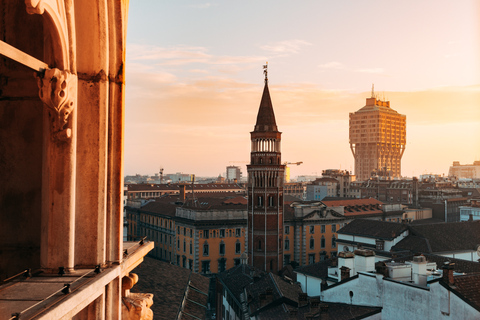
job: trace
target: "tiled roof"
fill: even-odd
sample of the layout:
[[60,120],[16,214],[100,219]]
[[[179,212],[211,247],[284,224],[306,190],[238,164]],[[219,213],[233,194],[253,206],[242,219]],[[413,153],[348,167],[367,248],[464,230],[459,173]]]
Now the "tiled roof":
[[304,274],[318,278],[322,279],[326,279],[328,276],[328,267],[331,266],[331,260],[325,260],[316,263],[300,267],[296,269],[295,268],[295,272]]
[[263,92],[259,109],[257,116],[256,124],[254,130],[256,132],[263,132],[267,131],[272,132],[277,132],[278,130],[276,124],[275,117],[271,100],[267,83],[265,83],[264,90]]
[[475,275],[470,275],[454,276],[454,283],[455,291],[459,293],[465,300],[479,311],[480,311],[480,274],[473,274]]
[[348,206],[354,206],[359,205],[359,206],[372,204],[373,205],[383,205],[383,202],[373,198],[368,198],[362,199],[354,198],[344,199],[346,198],[341,198],[338,200],[323,200],[322,202],[329,207]]
[[179,205],[175,204],[175,202],[179,199],[176,197],[161,197],[163,198],[158,198],[153,201],[150,202],[143,206],[140,210],[143,211],[161,214],[170,216],[174,217],[175,215],[176,209]]
[[[207,304],[209,284],[209,279],[203,276],[194,273],[187,269],[154,259],[145,256],[143,263],[131,272],[138,274],[139,278],[138,282],[131,290],[131,292],[154,293],[154,302],[151,308],[154,313],[154,319],[166,319],[164,320],[176,319],[179,310],[184,299],[184,294],[190,281],[190,286],[187,296],[185,300],[184,311],[201,319],[205,319],[205,313]],[[191,319],[189,316],[185,316],[180,319]],[[192,285],[197,290],[191,289]]]
[[377,239],[392,240],[398,236],[407,229],[406,225],[400,223],[380,221],[376,220],[356,219],[351,222],[336,232],[339,234],[346,234],[353,235],[364,236]]
[[[433,254],[422,253],[425,257],[428,262],[435,262],[437,265],[437,269],[440,269],[446,262],[450,262],[454,263],[454,271],[460,273],[480,273],[480,263],[473,261],[452,258]],[[404,255],[387,260],[386,261],[404,262],[413,260],[414,254],[410,254],[408,255]],[[416,254],[421,253],[417,252]]]
[[253,266],[240,264],[240,265],[234,267],[218,274],[217,277],[221,280],[234,296],[237,301],[240,301],[240,295],[245,287],[252,282],[255,276],[259,276],[264,273],[259,270],[254,268]]
[[321,201],[328,207],[344,207],[344,213],[345,217],[369,216],[382,214],[383,212],[381,208],[382,202],[376,199],[371,198],[363,199],[352,198],[348,199],[342,198],[337,199],[325,200]]
[[425,249],[425,241],[428,240],[431,250],[426,252],[429,253],[448,252],[466,250],[476,250],[476,246],[480,243],[480,221],[475,221],[471,222],[438,223],[432,224],[409,226],[410,234],[391,249],[397,250],[398,249],[403,250],[407,249],[416,252],[422,252],[421,249]]
[[[175,183],[173,184],[128,184],[128,191],[159,191],[172,190],[179,191],[181,186],[185,186],[187,190],[192,190],[192,184],[181,184]],[[206,183],[204,184],[194,184],[194,188],[195,192],[208,191],[212,191],[229,190],[234,189],[242,192],[243,188],[241,185],[233,183]]]

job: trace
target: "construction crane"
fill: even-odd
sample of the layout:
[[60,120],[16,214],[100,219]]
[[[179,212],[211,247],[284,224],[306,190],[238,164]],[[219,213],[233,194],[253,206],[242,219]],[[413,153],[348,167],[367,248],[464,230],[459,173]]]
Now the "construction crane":
[[302,164],[303,162],[304,161],[300,161],[298,162],[284,162],[283,164],[286,166],[285,171],[285,182],[290,182],[290,168],[287,166],[291,164],[297,165],[297,166]]

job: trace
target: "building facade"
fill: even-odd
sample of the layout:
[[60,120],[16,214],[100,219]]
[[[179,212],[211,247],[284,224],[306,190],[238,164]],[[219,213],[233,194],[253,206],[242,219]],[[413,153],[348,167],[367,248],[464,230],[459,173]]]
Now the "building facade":
[[226,180],[229,182],[240,182],[242,175],[241,168],[238,166],[227,166],[226,169]]
[[122,214],[125,68],[126,37],[128,2],[107,0],[63,1],[23,1],[7,0],[0,3],[0,55],[0,115],[0,176],[2,180],[0,220],[0,274],[2,298],[0,312],[1,319],[137,319],[133,313],[140,312],[151,319],[151,295],[134,294],[129,291],[137,280],[130,272],[143,261],[143,257],[154,247],[152,242],[123,242],[123,218]]
[[455,177],[457,179],[480,179],[480,161],[475,161],[471,164],[461,165],[459,161],[454,161],[452,165],[449,169],[449,174],[447,174],[451,177]]
[[248,255],[249,263],[262,270],[275,273],[283,268],[283,190],[285,165],[281,163],[281,134],[278,130],[268,87],[268,80],[266,75],[264,89],[254,129],[251,133],[251,158],[250,163],[247,167],[248,175]]
[[355,160],[355,171],[356,179],[361,181],[368,180],[373,172],[380,172],[392,178],[396,178],[401,177],[401,159],[405,150],[406,140],[406,116],[401,114],[390,108],[390,101],[382,101],[376,98],[372,89],[372,96],[366,99],[366,105],[354,113],[350,113],[349,118],[349,133],[350,147]]

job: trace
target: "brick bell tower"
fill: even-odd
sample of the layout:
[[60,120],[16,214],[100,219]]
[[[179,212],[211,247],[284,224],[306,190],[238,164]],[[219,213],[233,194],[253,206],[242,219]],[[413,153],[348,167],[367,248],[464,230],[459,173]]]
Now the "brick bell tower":
[[248,177],[248,263],[264,271],[276,273],[283,268],[283,192],[285,165],[281,165],[281,134],[278,130],[268,87],[267,65],[264,66],[265,84],[254,130],[251,134],[251,163],[247,165]]

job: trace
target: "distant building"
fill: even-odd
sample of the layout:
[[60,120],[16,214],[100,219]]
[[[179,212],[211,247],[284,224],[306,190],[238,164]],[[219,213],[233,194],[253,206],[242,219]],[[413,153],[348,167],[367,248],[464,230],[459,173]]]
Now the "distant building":
[[480,161],[474,161],[473,164],[461,165],[459,161],[454,161],[452,166],[450,166],[448,175],[451,177],[455,177],[457,179],[480,179]]
[[461,206],[459,207],[460,211],[460,221],[467,221],[471,220],[475,221],[476,220],[480,220],[480,199],[472,199],[471,201],[470,199],[470,204],[466,206]]
[[226,169],[226,180],[229,182],[240,182],[242,175],[241,168],[238,166],[227,166]]
[[406,116],[401,114],[390,108],[390,102],[378,100],[375,96],[372,87],[372,96],[366,99],[366,105],[354,113],[350,113],[349,128],[349,135],[350,145],[355,161],[355,173],[357,180],[364,181],[369,179],[373,172],[383,172],[383,175],[387,175],[391,178],[397,178],[401,177],[401,159],[405,150],[406,142]]
[[306,186],[306,200],[312,200],[317,201],[321,200],[326,197],[337,197],[337,187],[339,183],[335,178],[322,177],[317,179],[311,183]]
[[184,190],[179,196],[165,196],[154,200],[139,208],[127,207],[126,212],[128,227],[128,238],[134,240],[145,236],[155,242],[155,247],[148,255],[203,274],[207,274],[221,272],[240,263],[240,256],[246,249],[246,217],[247,199],[234,193],[198,193],[194,198],[192,194],[186,195]]

